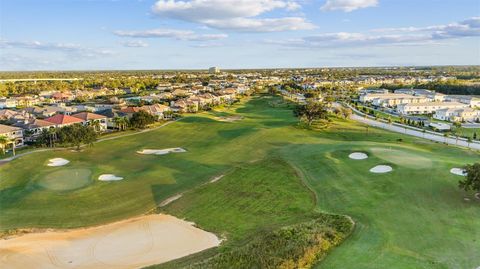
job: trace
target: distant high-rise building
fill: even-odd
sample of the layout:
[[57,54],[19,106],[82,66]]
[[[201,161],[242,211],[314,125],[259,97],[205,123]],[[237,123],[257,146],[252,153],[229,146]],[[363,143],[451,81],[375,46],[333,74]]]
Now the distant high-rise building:
[[209,69],[209,73],[211,74],[215,74],[220,72],[220,69],[217,67],[210,67]]

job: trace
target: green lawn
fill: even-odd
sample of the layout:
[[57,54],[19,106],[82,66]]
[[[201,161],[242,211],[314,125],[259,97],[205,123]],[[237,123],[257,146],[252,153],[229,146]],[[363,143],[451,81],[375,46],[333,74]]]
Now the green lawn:
[[479,140],[480,138],[480,128],[458,128],[456,132],[458,134],[463,137],[469,137],[473,139],[474,133],[476,133],[477,137],[476,139]]
[[[68,228],[104,223],[144,213],[153,209],[165,198],[200,185],[219,175],[252,169],[264,180],[280,181],[282,176],[274,172],[266,173],[257,163],[269,168],[273,159],[284,163],[303,176],[306,183],[315,192],[318,199],[315,205],[303,202],[294,203],[292,211],[286,201],[295,202],[288,191],[273,204],[259,203],[254,214],[264,211],[266,216],[285,219],[271,224],[285,225],[294,219],[300,220],[311,212],[325,212],[349,215],[356,221],[355,233],[318,264],[319,268],[476,268],[480,263],[480,206],[479,200],[464,201],[465,194],[456,187],[459,177],[449,173],[450,168],[480,160],[480,154],[420,139],[370,128],[367,135],[365,126],[350,121],[336,120],[328,130],[312,131],[297,128],[295,119],[287,106],[273,107],[268,104],[276,97],[262,96],[221,111],[188,116],[183,120],[150,132],[98,143],[80,153],[67,151],[41,152],[22,157],[0,167],[0,229],[37,227]],[[168,209],[227,237],[239,243],[266,224],[260,219],[251,222],[241,219],[219,225],[200,212],[212,212],[212,218],[229,217],[246,205],[226,203],[222,210],[186,203],[188,194],[173,203]],[[91,180],[69,190],[47,188],[44,184],[51,174],[57,175],[67,169],[79,169],[84,173],[90,170]],[[172,147],[184,147],[188,152],[161,156],[139,155],[135,151],[145,148],[161,149]],[[372,174],[367,170],[378,164],[390,164],[395,170],[388,174]],[[47,159],[55,157],[67,158],[71,162],[65,167],[46,167]],[[126,178],[117,182],[101,182],[95,179],[106,172]],[[214,121],[215,116],[226,116],[230,114],[242,115],[243,119],[233,123]],[[360,161],[349,160],[348,155],[352,150],[369,153],[369,159]],[[208,197],[216,197],[216,188],[207,188],[198,201],[204,203]],[[238,200],[246,186],[239,182],[235,189],[229,189]],[[271,188],[275,193],[285,191],[280,188]],[[310,195],[306,190],[296,195]],[[209,185],[223,184],[221,180]]]

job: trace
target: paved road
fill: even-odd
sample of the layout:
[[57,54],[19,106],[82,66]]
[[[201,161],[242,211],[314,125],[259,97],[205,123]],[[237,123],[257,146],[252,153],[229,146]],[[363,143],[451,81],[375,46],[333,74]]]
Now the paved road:
[[463,139],[459,139],[448,137],[444,137],[443,135],[439,135],[432,132],[427,132],[423,133],[422,131],[411,129],[408,127],[406,128],[401,126],[378,121],[368,118],[363,117],[352,113],[351,119],[371,126],[376,127],[395,132],[413,136],[443,143],[446,143],[450,145],[454,145],[468,148],[478,150],[480,150],[480,143],[476,142],[469,143]]

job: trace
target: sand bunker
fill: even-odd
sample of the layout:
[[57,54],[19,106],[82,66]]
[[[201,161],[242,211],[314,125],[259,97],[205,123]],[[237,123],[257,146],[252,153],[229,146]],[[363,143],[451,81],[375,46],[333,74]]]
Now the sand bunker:
[[208,183],[213,183],[218,181],[219,180],[224,177],[224,175],[220,175],[215,177]]
[[0,248],[0,268],[77,268],[81,269],[100,268],[140,268],[151,265],[162,263],[192,254],[210,248],[218,246],[221,242],[214,234],[195,228],[192,224],[169,215],[160,214],[144,216],[97,227],[82,229],[77,229],[65,232],[49,232],[28,234],[2,241]]
[[353,152],[355,153],[351,153],[349,156],[350,159],[359,160],[367,159],[368,157],[368,155],[364,153],[360,152]]
[[65,159],[61,158],[54,158],[47,160],[50,162],[46,165],[48,166],[55,167],[59,166],[63,166],[69,163],[69,161]]
[[450,173],[461,176],[466,176],[466,173],[464,169],[458,168],[452,168],[450,171]]
[[163,207],[182,197],[182,194],[179,194],[175,195],[166,199],[162,202],[161,202],[159,206],[162,207]]
[[113,174],[103,174],[98,177],[98,180],[103,181],[116,181],[124,179],[122,178],[124,177],[119,177]]
[[169,148],[167,149],[143,149],[142,151],[138,151],[136,152],[140,154],[151,155],[163,155],[171,153],[181,153],[186,152],[186,150],[182,148]]
[[378,165],[374,167],[369,170],[370,172],[375,173],[387,173],[392,171],[393,170],[391,166],[385,165]]

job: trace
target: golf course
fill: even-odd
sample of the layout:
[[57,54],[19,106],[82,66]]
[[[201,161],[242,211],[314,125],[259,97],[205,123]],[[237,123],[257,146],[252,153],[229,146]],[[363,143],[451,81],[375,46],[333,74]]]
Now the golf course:
[[[159,265],[154,268],[176,268],[192,265],[199,268],[255,268],[251,262],[238,259],[256,253],[263,257],[278,257],[278,267],[298,269],[300,262],[294,264],[280,258],[286,256],[298,261],[320,260],[313,268],[477,268],[480,264],[480,201],[457,187],[462,176],[450,173],[451,169],[478,162],[480,153],[365,126],[353,121],[332,117],[328,128],[317,130],[301,128],[293,114],[293,104],[284,103],[280,97],[262,94],[246,98],[233,106],[185,116],[181,120],[151,131],[99,142],[80,151],[62,150],[43,151],[23,156],[0,166],[0,232],[11,235],[20,230],[71,229],[103,225],[147,214],[166,214],[195,223],[197,227],[214,234],[221,240],[220,246]],[[282,231],[305,231],[315,231],[294,237],[289,249],[271,249],[269,242],[282,242]],[[311,259],[297,249],[316,249],[320,254]],[[68,160],[64,165],[49,166],[49,160],[57,158]],[[351,153],[364,153],[365,158],[348,158]],[[102,175],[109,175],[116,180],[97,180]],[[369,171],[378,166],[386,167],[390,170]],[[161,203],[174,196],[169,203]]]

